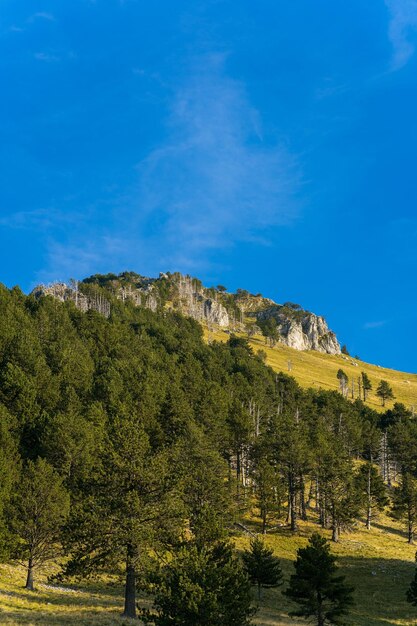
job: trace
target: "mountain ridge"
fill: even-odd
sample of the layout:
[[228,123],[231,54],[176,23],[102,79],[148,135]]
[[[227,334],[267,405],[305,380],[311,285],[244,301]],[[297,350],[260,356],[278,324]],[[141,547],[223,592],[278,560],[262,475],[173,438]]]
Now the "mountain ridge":
[[340,354],[341,350],[339,342],[334,332],[329,329],[325,318],[304,309],[299,305],[289,302],[279,304],[259,293],[253,294],[243,289],[238,289],[234,292],[229,292],[221,285],[214,287],[207,287],[197,278],[179,273],[161,272],[157,278],[148,277],[132,272],[123,272],[119,274],[95,274],[80,281],[72,281],[68,284],[59,282],[48,285],[38,285],[32,292],[33,296],[50,295],[62,301],[71,301],[83,311],[94,309],[106,316],[110,315],[110,303],[108,295],[123,301],[131,301],[137,306],[144,306],[155,311],[159,306],[178,311],[210,326],[226,329],[232,332],[250,330],[261,332],[273,343],[281,343],[297,350],[312,350],[329,354]]

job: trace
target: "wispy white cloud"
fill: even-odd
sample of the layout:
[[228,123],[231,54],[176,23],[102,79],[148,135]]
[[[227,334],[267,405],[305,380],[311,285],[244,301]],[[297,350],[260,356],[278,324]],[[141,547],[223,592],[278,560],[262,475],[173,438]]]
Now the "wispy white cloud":
[[12,229],[37,230],[45,232],[49,229],[64,225],[64,226],[82,219],[82,215],[75,212],[69,214],[64,211],[59,211],[53,208],[12,212],[0,218],[0,227]]
[[48,63],[51,63],[60,61],[60,57],[54,54],[52,54],[44,52],[39,52],[34,54],[34,57],[36,60]]
[[174,96],[168,127],[168,139],[138,165],[140,180],[136,220],[140,222],[145,217],[158,220],[157,239],[162,238],[171,261],[188,259],[192,263],[195,255],[203,255],[209,250],[231,245],[237,241],[248,240],[274,226],[287,224],[295,217],[296,205],[293,195],[300,181],[295,160],[283,144],[271,143],[263,139],[259,114],[250,104],[243,84],[227,76],[224,70],[225,59],[224,55],[210,55],[199,59],[195,64],[186,82],[178,87]]
[[417,0],[384,0],[388,9],[390,17],[388,31],[388,35],[393,48],[393,54],[391,60],[391,68],[393,71],[398,70],[405,66],[414,53],[417,28]]
[[260,114],[251,106],[244,85],[228,76],[225,71],[225,56],[209,55],[195,61],[185,80],[178,83],[173,90],[166,126],[165,139],[136,165],[137,183],[117,196],[112,193],[112,214],[109,209],[102,226],[92,222],[66,237],[66,244],[50,240],[48,264],[42,275],[50,279],[67,274],[82,276],[97,271],[112,271],[129,267],[145,272],[155,272],[162,269],[197,270],[219,262],[221,250],[244,241],[268,246],[268,229],[290,224],[297,216],[297,199],[301,178],[296,160],[284,144],[264,137]]
[[56,21],[55,17],[52,13],[40,11],[35,13],[28,18],[28,22],[29,20],[31,22],[36,20],[37,19],[42,19],[48,21]]
[[367,330],[370,329],[375,329],[380,328],[386,325],[387,321],[386,320],[382,320],[380,321],[376,321],[366,322],[363,327],[363,328]]

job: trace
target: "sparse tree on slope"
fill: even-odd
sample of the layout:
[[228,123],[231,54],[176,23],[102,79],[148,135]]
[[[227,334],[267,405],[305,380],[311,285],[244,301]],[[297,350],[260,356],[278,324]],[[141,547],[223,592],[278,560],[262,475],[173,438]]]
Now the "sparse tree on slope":
[[347,396],[348,388],[348,377],[346,373],[340,368],[339,369],[337,373],[337,378],[339,381],[339,388],[343,396],[345,397]]
[[23,470],[20,482],[14,499],[10,524],[12,532],[14,532],[18,539],[15,556],[20,560],[26,559],[27,565],[27,572],[26,589],[33,590],[34,586],[34,570],[59,554],[58,542],[62,526],[68,514],[69,508],[69,497],[62,484],[62,480],[52,467],[43,458],[39,458],[35,461],[28,461],[26,466]]
[[250,580],[252,584],[257,586],[258,590],[258,599],[261,600],[261,592],[262,588],[272,588],[277,587],[283,584],[283,576],[281,567],[278,559],[273,555],[273,551],[265,546],[264,542],[258,537],[251,540],[250,549],[243,552],[243,560]]
[[414,541],[415,528],[417,521],[417,479],[407,472],[402,475],[399,486],[395,487],[393,494],[392,517],[405,523],[407,530],[408,543],[413,545]]
[[361,380],[362,384],[363,398],[364,402],[366,402],[369,393],[372,389],[372,384],[368,376],[365,372],[361,372]]
[[327,541],[316,532],[311,537],[307,546],[298,550],[295,565],[295,573],[291,577],[289,587],[284,593],[299,605],[299,609],[292,611],[290,615],[304,618],[308,620],[314,619],[317,626],[323,626],[327,624],[340,625],[346,624],[345,617],[353,603],[352,593],[353,589],[345,584],[345,577],[337,575],[336,559],[330,552],[330,547]]
[[361,466],[355,478],[355,482],[361,504],[366,514],[366,527],[369,531],[371,527],[371,521],[375,514],[375,511],[382,511],[389,501],[386,491],[385,485],[382,478],[377,469],[371,462],[368,462]]
[[385,406],[386,400],[394,399],[395,397],[391,388],[387,381],[383,380],[381,380],[377,388],[376,395],[381,398],[382,406]]

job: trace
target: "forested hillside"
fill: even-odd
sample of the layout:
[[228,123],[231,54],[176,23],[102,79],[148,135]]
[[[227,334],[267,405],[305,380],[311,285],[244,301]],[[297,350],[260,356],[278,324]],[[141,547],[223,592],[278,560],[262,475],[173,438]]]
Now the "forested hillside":
[[340,392],[301,388],[294,379],[269,367],[244,338],[231,335],[226,342],[206,342],[199,322],[159,306],[154,310],[108,295],[111,306],[108,317],[94,310],[80,311],[72,301],[60,302],[50,296],[37,298],[2,287],[0,293],[0,544],[3,563],[25,563],[27,589],[36,587],[38,571],[54,562],[53,572],[61,582],[92,576],[125,579],[125,616],[136,616],[136,592],[155,608],[141,616],[150,623],[163,624],[164,596],[167,592],[166,561],[209,569],[212,563],[222,563],[229,576],[230,599],[224,625],[248,624],[252,613],[243,597],[247,582],[244,567],[232,549],[231,538],[238,542],[248,525],[263,534],[298,533],[300,525],[328,533],[336,543],[356,527],[370,532],[380,512],[395,518],[406,533],[404,543],[413,541],[417,519],[417,418],[399,402],[378,413],[358,399],[351,401]]

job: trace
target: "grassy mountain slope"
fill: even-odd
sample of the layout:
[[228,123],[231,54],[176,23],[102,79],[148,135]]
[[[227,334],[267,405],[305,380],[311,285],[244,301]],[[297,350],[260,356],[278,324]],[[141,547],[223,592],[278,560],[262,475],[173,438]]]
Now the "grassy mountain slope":
[[[413,575],[415,547],[408,545],[401,528],[389,518],[382,516],[370,532],[359,523],[352,533],[343,533],[340,543],[332,545],[332,549],[338,556],[338,562],[349,583],[355,587],[355,604],[351,616],[351,623],[357,626],[405,626],[414,622],[417,616],[417,610],[405,601],[405,592]],[[122,596],[119,584],[110,587],[103,582],[85,583],[79,587],[72,584],[69,591],[64,587],[54,587],[47,584],[45,572],[36,592],[30,593],[23,589],[24,573],[22,568],[0,565],[0,623],[11,626],[110,626],[135,624],[139,622],[124,619],[120,616],[122,611]],[[309,522],[300,524],[300,532],[295,536],[285,529],[267,535],[266,541],[281,560],[286,583],[293,570],[292,563],[298,548],[305,546],[309,534],[318,527]],[[287,613],[292,607],[290,601],[283,596],[280,589],[264,590],[259,611],[254,620],[255,626],[300,626],[306,622],[299,619],[291,619]],[[236,538],[237,545],[241,550],[249,544],[249,536]],[[259,528],[253,518],[245,522],[255,533]],[[148,604],[142,598],[139,603]]]
[[[339,368],[343,369],[350,379],[355,378],[355,397],[357,397],[357,379],[362,371],[368,375],[373,386],[366,404],[374,409],[383,411],[393,405],[393,401],[387,402],[384,410],[381,405],[381,401],[375,394],[378,383],[382,379],[387,381],[392,388],[395,396],[394,402],[401,402],[408,408],[414,406],[417,413],[417,374],[411,374],[381,367],[342,355],[332,355],[311,351],[298,351],[279,343],[273,348],[266,346],[264,336],[254,336],[248,340],[254,351],[263,350],[267,354],[266,361],[274,370],[288,373],[295,378],[302,387],[322,388],[328,390],[335,390],[339,388],[336,375]],[[205,336],[211,340],[228,341],[229,334],[221,330],[209,333],[205,328]],[[290,360],[292,370],[288,372],[288,364]],[[357,363],[356,367],[353,363]]]

